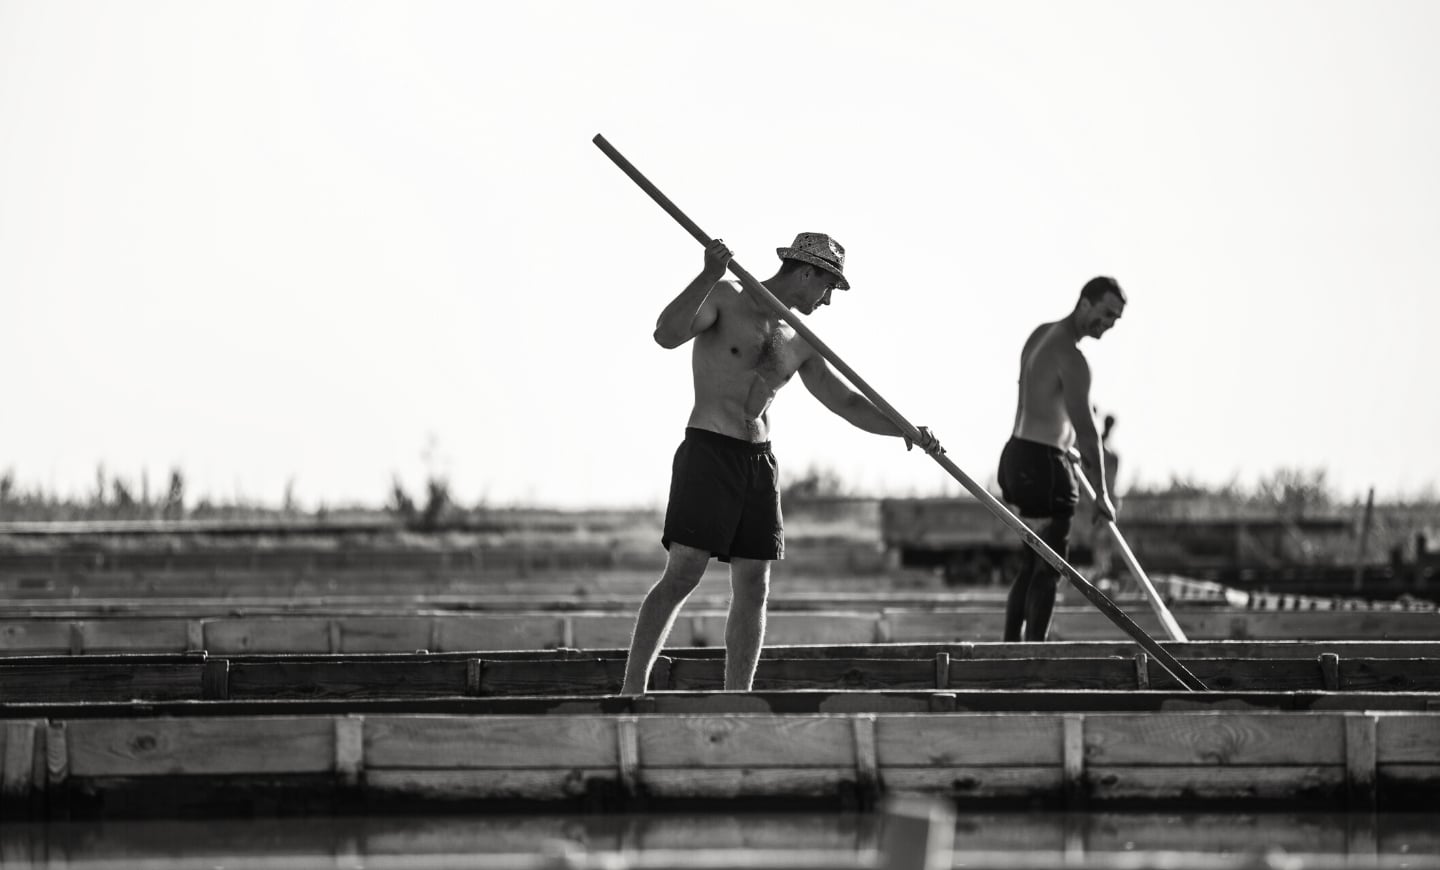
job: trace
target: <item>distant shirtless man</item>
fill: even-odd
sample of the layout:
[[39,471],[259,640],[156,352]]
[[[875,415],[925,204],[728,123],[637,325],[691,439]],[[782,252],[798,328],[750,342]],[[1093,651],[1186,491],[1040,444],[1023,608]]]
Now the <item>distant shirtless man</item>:
[[[776,461],[770,449],[768,409],[776,394],[798,370],[805,386],[825,407],[862,430],[881,435],[905,437],[898,426],[837,376],[820,354],[763,302],[723,277],[732,254],[718,238],[706,246],[703,271],[660,313],[653,339],[671,350],[694,338],[692,357],[694,403],[683,440],[675,454],[662,543],[669,550],[664,574],[645,597],[637,616],[621,693],[644,694],[653,664],[682,604],[697,586],[712,556],[730,564],[732,595],[726,628],[725,689],[750,690],[762,645],[770,562],[783,557],[784,547]],[[791,247],[777,249],[782,267],[764,285],[783,305],[807,315],[830,302],[832,290],[850,287],[843,275],[844,248],[824,233],[799,233]],[[932,454],[943,450],[936,438],[922,426],[920,446]]]
[[[1060,321],[1040,325],[1027,339],[1021,357],[1017,410],[1013,432],[1001,455],[998,478],[1005,499],[1016,506],[1021,517],[1043,522],[1037,530],[1040,538],[1063,558],[1068,558],[1068,535],[1078,498],[1078,489],[1067,454],[1076,445],[1097,494],[1096,512],[1106,520],[1115,520],[1115,509],[1111,501],[1100,440],[1094,420],[1090,398],[1091,372],[1078,343],[1085,336],[1098,339],[1120,319],[1127,298],[1113,278],[1097,277],[1084,284],[1074,310]],[[1027,546],[1021,569],[1007,598],[1004,640],[1010,642],[1022,640],[1031,641],[1045,641],[1050,626],[1059,574]]]

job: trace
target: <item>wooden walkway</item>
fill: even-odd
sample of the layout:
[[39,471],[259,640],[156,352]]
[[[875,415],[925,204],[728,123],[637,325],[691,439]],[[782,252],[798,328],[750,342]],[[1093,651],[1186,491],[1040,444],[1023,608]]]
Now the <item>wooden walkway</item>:
[[1038,802],[1061,806],[1090,802],[1231,800],[1412,809],[1440,804],[1440,713],[1351,711],[1257,712],[1220,708],[1205,711],[934,713],[743,713],[744,696],[702,696],[682,715],[659,704],[654,714],[475,715],[377,711],[363,705],[332,714],[196,710],[194,715],[141,708],[129,714],[105,704],[80,716],[42,707],[34,718],[16,718],[8,708],[0,732],[0,795],[13,813],[22,806],[113,811],[126,804],[155,807],[263,791],[321,801],[533,801],[626,806],[637,800],[872,800],[882,793],[935,795],[964,800]]
[[[476,697],[531,695],[607,695],[620,691],[625,653],[616,649],[602,655],[529,653],[222,656],[212,654],[21,657],[0,660],[0,703],[74,701]],[[1183,686],[1142,652],[1080,645],[1054,656],[1038,645],[1000,644],[905,655],[894,649],[768,649],[756,672],[755,690],[925,690],[974,692],[988,690],[1181,690]],[[1256,641],[1216,656],[1215,645],[1172,644],[1170,651],[1211,689],[1232,692],[1305,692],[1440,693],[1440,661],[1433,643],[1352,643],[1344,650],[1301,656],[1312,645],[1280,644],[1273,650]],[[723,660],[717,655],[690,656],[673,650],[656,661],[651,690],[714,691],[723,688]]]
[[[0,656],[67,653],[170,652],[205,649],[217,653],[463,651],[482,649],[610,648],[628,645],[634,613],[613,611],[466,613],[434,611],[395,615],[286,613],[262,615],[184,617],[179,615],[150,617],[128,613],[80,618],[65,616],[11,617],[0,619]],[[993,605],[955,608],[775,611],[767,625],[767,643],[779,645],[813,644],[932,643],[999,640],[1003,630],[1003,610]],[[1440,638],[1440,613],[1432,611],[1233,611],[1204,606],[1197,609],[1177,609],[1174,616],[1191,639],[1431,640]],[[1126,636],[1093,607],[1057,607],[1052,632],[1054,640],[1122,640]],[[669,641],[676,646],[708,646],[722,643],[726,612],[688,608],[678,618]],[[1132,618],[1154,636],[1163,636],[1154,615],[1136,610]]]

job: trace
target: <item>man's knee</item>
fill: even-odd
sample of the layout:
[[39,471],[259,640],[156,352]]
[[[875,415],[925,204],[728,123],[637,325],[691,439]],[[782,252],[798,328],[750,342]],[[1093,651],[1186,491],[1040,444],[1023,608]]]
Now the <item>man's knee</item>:
[[697,587],[708,565],[710,554],[706,551],[685,545],[671,542],[669,549],[666,566],[658,585],[679,593],[687,595]]
[[737,558],[732,561],[731,570],[732,591],[735,598],[744,601],[763,602],[768,595],[770,562],[766,561]]
[[1039,530],[1039,536],[1054,550],[1063,556],[1068,548],[1068,539],[1073,519],[1072,515],[1065,514],[1049,518]]

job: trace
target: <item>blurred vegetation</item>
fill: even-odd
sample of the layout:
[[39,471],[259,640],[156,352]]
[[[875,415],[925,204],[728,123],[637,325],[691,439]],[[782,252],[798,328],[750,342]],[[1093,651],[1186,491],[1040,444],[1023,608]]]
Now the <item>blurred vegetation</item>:
[[[322,504],[310,511],[298,506],[290,479],[278,504],[238,498],[227,501],[192,494],[182,469],[170,469],[164,486],[152,488],[148,477],[130,478],[111,473],[97,466],[93,487],[84,495],[63,497],[40,488],[20,485],[13,468],[0,472],[0,522],[102,520],[270,520],[290,518],[319,520],[346,515],[389,515],[416,529],[433,529],[472,513],[454,499],[449,479],[437,468],[430,468],[421,492],[412,494],[396,476],[383,503],[332,508]],[[1351,522],[1355,531],[1330,557],[1354,558],[1365,502],[1345,499],[1335,491],[1323,469],[1279,468],[1246,487],[1233,479],[1220,485],[1174,475],[1165,484],[1132,486],[1123,492],[1122,527],[1125,511],[1143,508],[1148,512],[1163,511],[1180,518],[1273,517],[1282,519],[1339,518]],[[1432,551],[1440,541],[1440,496],[1432,490],[1413,498],[1376,500],[1366,545],[1367,561],[1411,560],[1426,541]],[[813,505],[834,499],[865,499],[833,468],[812,466],[785,481],[781,496],[788,506]],[[482,502],[473,511],[490,511]]]

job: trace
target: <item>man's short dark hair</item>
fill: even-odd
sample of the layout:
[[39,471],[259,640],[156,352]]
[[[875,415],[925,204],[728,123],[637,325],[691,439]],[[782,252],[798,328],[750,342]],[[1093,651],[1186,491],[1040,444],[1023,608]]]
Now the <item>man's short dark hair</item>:
[[1080,297],[1088,300],[1093,304],[1100,302],[1107,294],[1112,293],[1116,295],[1122,303],[1128,303],[1126,296],[1116,281],[1112,277],[1098,276],[1087,282],[1081,290]]
[[791,258],[783,258],[777,275],[782,277],[788,276],[802,269],[809,268],[818,270],[818,268],[800,260]]

